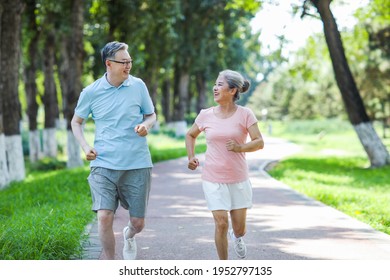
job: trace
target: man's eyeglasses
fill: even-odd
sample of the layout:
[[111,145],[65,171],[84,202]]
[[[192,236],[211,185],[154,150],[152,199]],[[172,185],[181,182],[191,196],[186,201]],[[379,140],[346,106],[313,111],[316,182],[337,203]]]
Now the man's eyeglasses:
[[117,63],[128,66],[131,64],[132,64],[132,60],[128,61],[120,61],[108,59],[109,61]]

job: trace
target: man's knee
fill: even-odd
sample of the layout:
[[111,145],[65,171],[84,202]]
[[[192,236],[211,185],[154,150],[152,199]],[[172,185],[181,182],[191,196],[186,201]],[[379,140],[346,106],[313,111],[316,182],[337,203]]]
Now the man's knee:
[[145,221],[144,218],[131,218],[130,221],[132,229],[135,233],[138,233],[142,231],[145,225]]
[[105,228],[107,227],[111,227],[113,223],[114,218],[114,214],[113,211],[107,210],[99,210],[98,213],[98,221],[99,225]]

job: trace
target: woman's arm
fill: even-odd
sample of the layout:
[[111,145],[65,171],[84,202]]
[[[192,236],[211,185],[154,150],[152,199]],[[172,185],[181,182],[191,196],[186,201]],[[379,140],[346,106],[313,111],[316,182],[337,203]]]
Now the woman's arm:
[[193,124],[191,128],[188,131],[186,135],[185,140],[186,148],[189,162],[188,163],[188,167],[189,169],[194,170],[199,166],[199,162],[198,160],[195,156],[195,145],[196,139],[201,132],[196,124]]
[[248,128],[248,132],[250,136],[251,139],[252,140],[244,144],[239,144],[235,141],[231,139],[229,139],[226,143],[226,147],[228,151],[239,152],[251,152],[256,151],[260,149],[263,149],[264,145],[264,141],[260,131],[256,122],[255,124],[254,124]]

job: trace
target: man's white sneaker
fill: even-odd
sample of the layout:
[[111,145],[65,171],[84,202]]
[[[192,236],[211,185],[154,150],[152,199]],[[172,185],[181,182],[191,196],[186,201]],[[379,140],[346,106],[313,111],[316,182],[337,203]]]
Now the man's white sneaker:
[[236,254],[239,258],[245,258],[246,256],[247,250],[246,246],[242,237],[237,238],[234,234],[233,230],[230,230],[229,232],[232,242],[233,240],[234,246],[234,250]]
[[135,237],[131,238],[126,238],[127,235],[126,234],[129,229],[129,227],[128,226],[123,229],[124,244],[123,251],[123,259],[126,260],[134,260],[136,259],[137,251],[137,247],[135,239]]

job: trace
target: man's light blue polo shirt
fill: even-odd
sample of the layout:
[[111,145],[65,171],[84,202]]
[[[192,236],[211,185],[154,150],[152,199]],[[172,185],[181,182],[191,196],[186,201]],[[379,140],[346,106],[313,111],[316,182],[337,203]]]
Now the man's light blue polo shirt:
[[95,123],[95,136],[94,147],[98,154],[97,158],[89,164],[92,167],[102,167],[115,170],[126,170],[152,167],[151,157],[147,143],[147,138],[139,136],[134,132],[135,125],[142,123],[144,115],[152,114],[154,111],[154,107],[145,84],[142,80],[130,75],[119,87],[115,87],[108,83],[105,75],[85,88],[81,93],[74,113],[81,118],[86,119],[91,115]]

